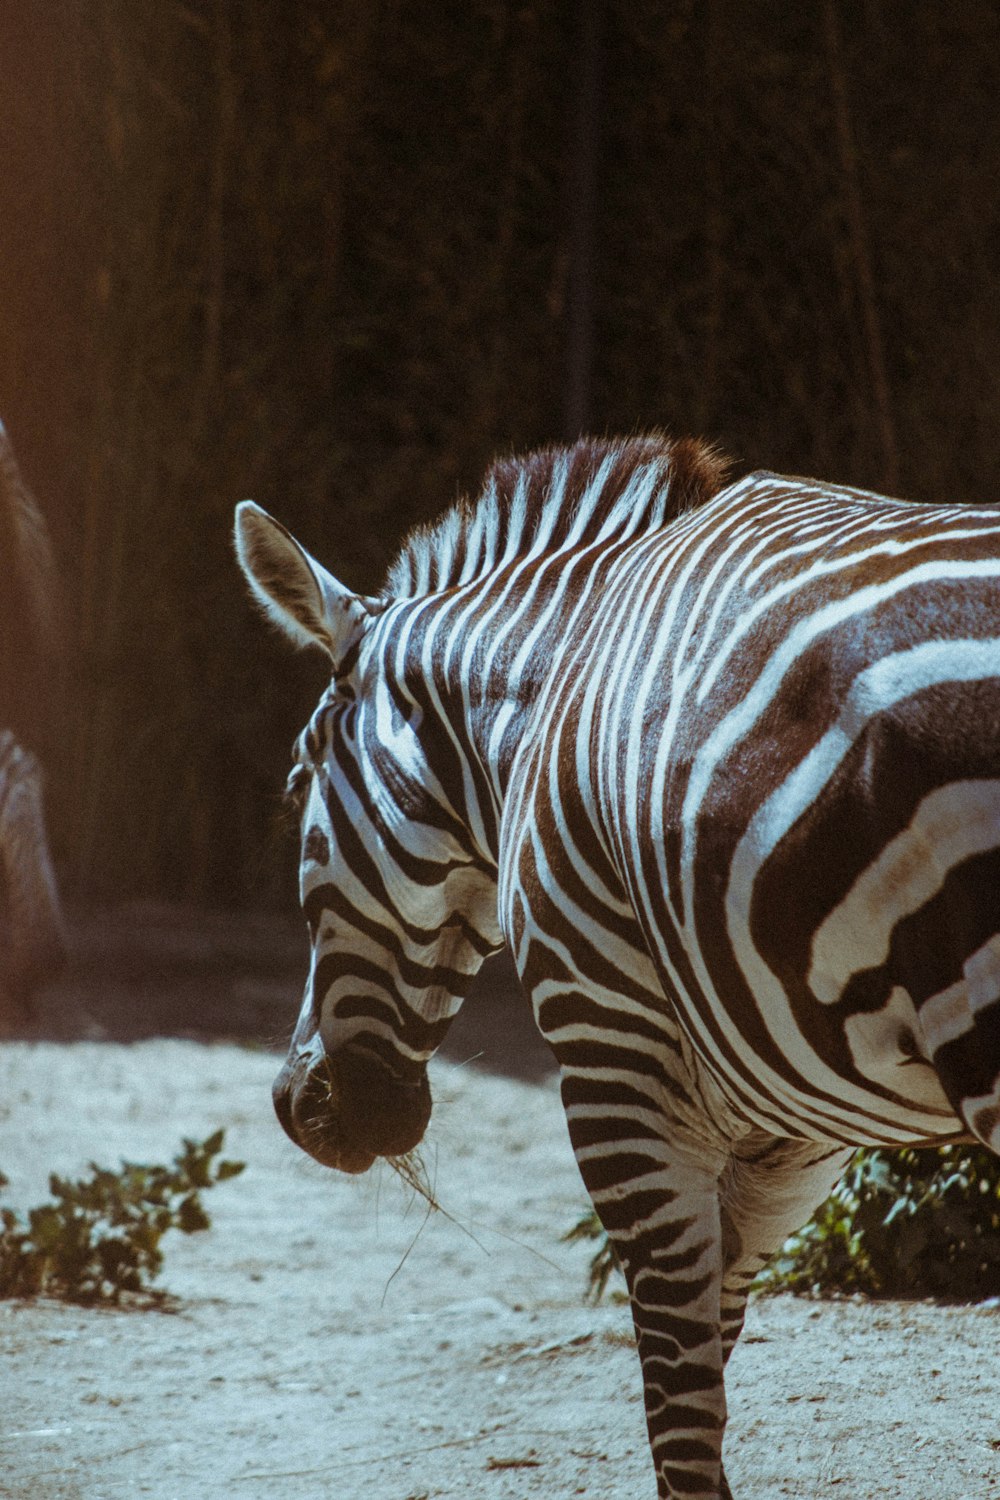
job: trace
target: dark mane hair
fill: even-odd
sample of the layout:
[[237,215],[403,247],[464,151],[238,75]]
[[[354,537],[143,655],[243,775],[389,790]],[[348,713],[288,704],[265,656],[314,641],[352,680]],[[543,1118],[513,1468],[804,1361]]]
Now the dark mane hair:
[[492,464],[477,500],[462,499],[436,523],[413,530],[389,571],[383,593],[386,598],[416,597],[464,583],[530,550],[553,551],[567,544],[585,545],[603,534],[609,540],[620,531],[635,536],[659,527],[711,498],[724,485],[728,464],[711,446],[691,438],[676,440],[657,433],[621,440],[584,439],[570,447],[551,446],[521,457],[505,457]]

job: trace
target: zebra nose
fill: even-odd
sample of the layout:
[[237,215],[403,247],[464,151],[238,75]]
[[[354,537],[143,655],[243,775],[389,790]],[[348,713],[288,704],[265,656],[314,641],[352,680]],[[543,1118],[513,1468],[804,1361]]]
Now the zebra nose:
[[309,1133],[308,1124],[313,1115],[319,1111],[321,1102],[319,1083],[315,1076],[316,1056],[298,1052],[286,1059],[272,1086],[272,1101],[276,1116],[283,1129],[294,1144],[305,1150],[309,1149],[306,1137]]
[[285,1081],[283,1077],[278,1077],[272,1089],[272,1096],[273,1106],[278,1120],[285,1132],[296,1145],[301,1145],[294,1122],[290,1084]]
[[352,1048],[345,1048],[335,1056],[338,1093],[338,1113],[343,1136],[354,1144],[377,1155],[390,1157],[404,1155],[420,1143],[430,1118],[432,1102],[426,1069],[422,1069],[413,1081],[405,1081],[394,1075],[374,1055]]
[[431,1097],[425,1071],[411,1084],[392,1076],[376,1059],[348,1048],[337,1053],[320,1056],[303,1052],[285,1064],[274,1083],[272,1094],[276,1115],[289,1138],[321,1164],[350,1173],[366,1172],[378,1156],[401,1156],[416,1146],[423,1135],[431,1113]]
[[286,1064],[273,1084],[272,1097],[277,1118],[288,1136],[297,1146],[323,1165],[352,1174],[368,1171],[380,1151],[359,1139],[341,1117],[337,1074],[328,1057],[305,1054]]

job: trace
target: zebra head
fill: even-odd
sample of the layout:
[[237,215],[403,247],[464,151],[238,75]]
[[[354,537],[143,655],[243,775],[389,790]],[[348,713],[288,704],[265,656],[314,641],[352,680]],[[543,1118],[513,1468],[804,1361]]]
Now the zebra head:
[[501,944],[496,915],[496,864],[455,813],[454,781],[464,779],[454,743],[427,733],[427,710],[405,668],[414,635],[423,638],[415,602],[360,597],[347,590],[279,524],[250,501],[237,509],[236,546],[241,567],[265,612],[295,643],[320,647],[332,661],[332,681],[297,743],[288,794],[300,822],[300,895],[311,941],[310,974],[288,1057],[273,1087],[276,1112],[289,1137],[321,1163],[352,1173],[365,1172],[378,1156],[396,1158],[420,1144],[431,1113],[427,1067],[483,958]]

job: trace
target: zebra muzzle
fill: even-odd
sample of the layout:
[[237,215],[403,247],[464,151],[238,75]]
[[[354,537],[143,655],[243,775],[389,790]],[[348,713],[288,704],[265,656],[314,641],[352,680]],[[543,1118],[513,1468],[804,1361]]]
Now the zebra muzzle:
[[378,1157],[397,1157],[413,1149],[421,1141],[431,1114],[431,1094],[425,1070],[416,1083],[401,1081],[368,1054],[345,1047],[337,1052],[286,1064],[275,1083],[273,1093],[275,1111],[282,1126],[293,1141],[322,1165],[353,1174],[366,1172]]

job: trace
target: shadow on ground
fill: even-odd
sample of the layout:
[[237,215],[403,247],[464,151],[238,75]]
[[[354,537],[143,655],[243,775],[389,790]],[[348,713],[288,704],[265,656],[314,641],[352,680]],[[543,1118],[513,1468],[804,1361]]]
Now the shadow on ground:
[[[34,1023],[16,1030],[17,1039],[133,1041],[158,1036],[239,1040],[283,1052],[298,1012],[309,958],[302,918],[265,913],[229,913],[143,902],[71,914],[71,960],[65,973],[38,996]],[[488,961],[450,1030],[441,1055],[498,1074],[536,1083],[555,1071],[551,1053],[539,1033],[507,956]]]

